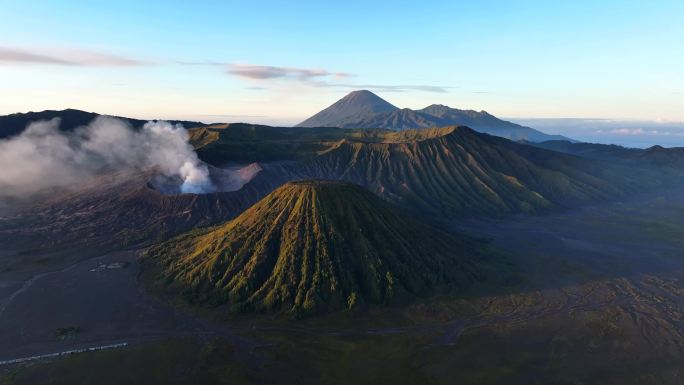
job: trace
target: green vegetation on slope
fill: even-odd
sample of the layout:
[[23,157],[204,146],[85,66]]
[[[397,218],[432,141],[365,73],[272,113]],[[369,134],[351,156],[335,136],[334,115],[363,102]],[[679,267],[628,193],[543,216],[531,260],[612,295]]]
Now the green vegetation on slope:
[[361,187],[347,183],[328,181],[289,182],[273,192],[232,221],[218,227],[187,233],[149,250],[145,259],[148,274],[155,277],[158,284],[170,291],[179,291],[184,298],[192,302],[217,305],[230,304],[234,310],[279,312],[302,315],[389,302],[404,295],[424,293],[440,284],[466,286],[482,275],[477,268],[477,243],[467,239],[459,239],[405,217],[388,204]]

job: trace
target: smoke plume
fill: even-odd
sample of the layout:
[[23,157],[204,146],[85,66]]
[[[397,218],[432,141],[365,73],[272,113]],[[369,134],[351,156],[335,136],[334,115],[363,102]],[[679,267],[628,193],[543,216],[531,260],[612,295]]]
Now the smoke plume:
[[19,135],[0,142],[0,164],[2,168],[0,175],[0,198],[21,198],[46,189],[57,187],[75,187],[89,178],[104,172],[119,171],[139,171],[154,168],[163,175],[181,180],[180,191],[184,193],[202,193],[214,191],[207,166],[199,160],[188,140],[188,132],[181,126],[162,121],[148,122],[139,130],[135,130],[124,120],[101,116],[90,124],[68,133],[59,131],[59,119],[32,123]]

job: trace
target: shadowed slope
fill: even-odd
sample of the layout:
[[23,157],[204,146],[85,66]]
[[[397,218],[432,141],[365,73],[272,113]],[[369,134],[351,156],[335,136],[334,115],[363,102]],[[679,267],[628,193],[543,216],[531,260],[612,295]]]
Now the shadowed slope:
[[459,239],[407,218],[387,203],[361,187],[347,183],[328,181],[290,182],[270,194],[232,221],[212,229],[192,232],[173,239],[149,251],[145,260],[158,266],[158,282],[169,290],[179,290],[186,299],[200,303],[229,304],[240,310],[287,312],[292,314],[313,313],[387,302],[400,293],[422,293],[440,283],[467,285],[478,275],[472,258],[477,242]]

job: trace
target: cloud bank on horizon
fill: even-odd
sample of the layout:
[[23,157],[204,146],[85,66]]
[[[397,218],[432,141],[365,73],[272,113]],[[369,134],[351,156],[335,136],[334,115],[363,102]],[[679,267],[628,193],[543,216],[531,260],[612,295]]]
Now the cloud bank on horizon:
[[204,193],[214,190],[206,165],[199,160],[188,140],[187,131],[181,126],[162,121],[147,122],[141,129],[136,131],[126,122],[115,118],[100,116],[88,125],[67,134],[59,130],[59,119],[31,123],[19,136],[0,141],[0,163],[4,167],[0,177],[0,198],[23,198],[44,190],[57,187],[67,188],[74,187],[103,172],[142,171],[153,168],[164,176],[181,178],[182,182],[180,189],[182,193]]
[[540,118],[522,119],[510,118],[511,121],[538,129],[548,133],[566,135],[581,141],[608,144],[616,144],[631,147],[638,147],[643,148],[655,145],[661,145],[667,147],[684,147],[684,121],[668,120],[628,120],[606,119],[558,118]]

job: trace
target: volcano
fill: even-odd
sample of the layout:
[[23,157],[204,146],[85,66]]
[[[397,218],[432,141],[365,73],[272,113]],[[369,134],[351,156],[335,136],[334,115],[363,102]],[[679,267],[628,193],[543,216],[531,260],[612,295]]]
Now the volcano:
[[358,90],[350,93],[330,106],[297,125],[301,127],[350,127],[354,128],[355,123],[372,117],[378,114],[392,113],[400,109],[391,104],[368,90]]
[[179,294],[190,302],[217,305],[229,304],[234,310],[283,313],[303,315],[391,302],[396,296],[423,294],[443,283],[462,288],[483,277],[476,264],[480,242],[447,234],[409,218],[389,204],[358,185],[338,181],[312,180],[287,183],[268,195],[235,219],[217,227],[189,232],[150,250],[144,259],[148,272],[164,290]]

